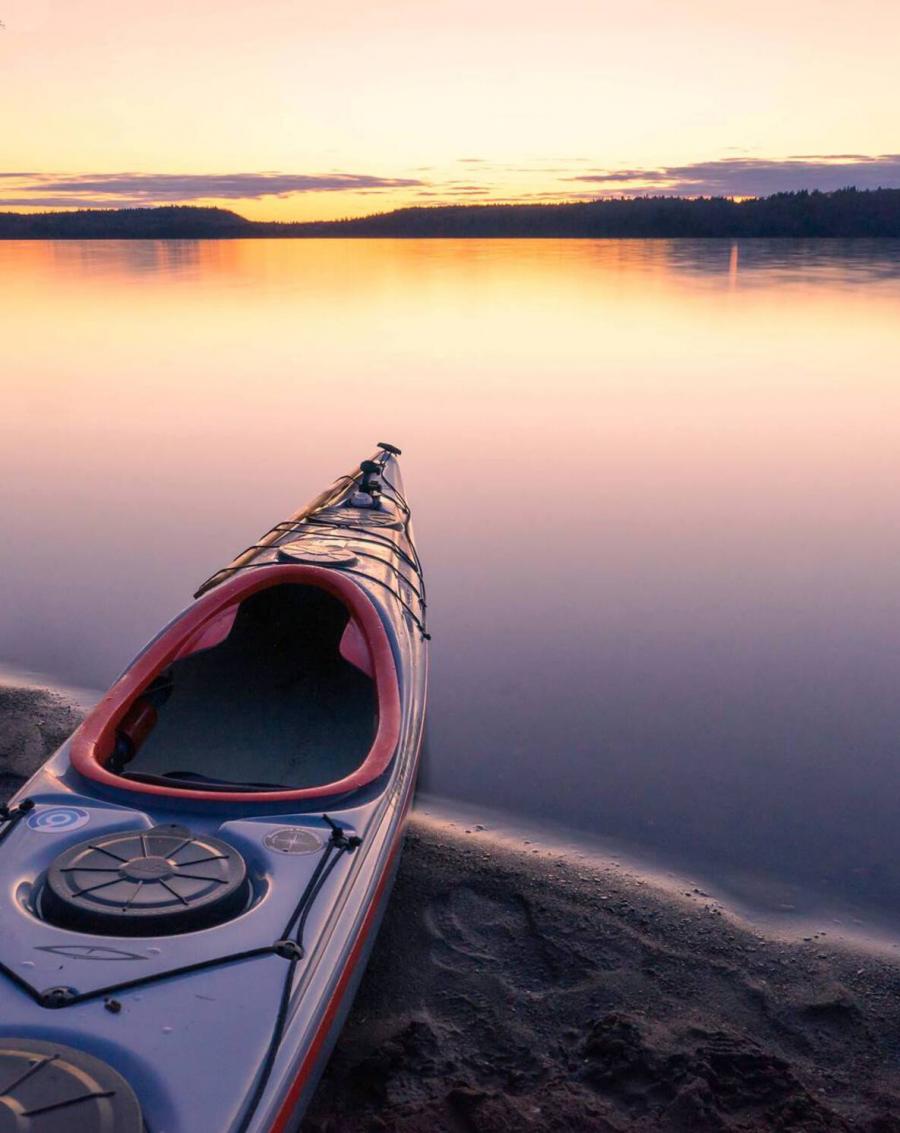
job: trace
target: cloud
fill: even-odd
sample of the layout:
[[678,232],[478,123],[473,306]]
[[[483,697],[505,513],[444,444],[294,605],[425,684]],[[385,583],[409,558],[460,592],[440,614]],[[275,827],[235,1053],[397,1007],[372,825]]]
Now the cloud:
[[427,184],[419,178],[385,177],[359,173],[293,174],[263,172],[259,173],[195,174],[167,174],[123,173],[66,175],[25,173],[0,175],[18,182],[15,186],[16,197],[1,201],[4,206],[91,207],[135,207],[209,200],[243,200],[290,196],[295,194],[329,192],[369,192],[420,187]]
[[0,208],[29,208],[38,207],[50,209],[62,208],[77,209],[121,209],[146,208],[153,203],[143,199],[118,198],[114,201],[89,197],[47,195],[43,196],[0,197]]
[[805,189],[835,190],[852,184],[859,188],[900,187],[900,154],[873,155],[845,154],[797,154],[778,160],[733,154],[702,162],[656,167],[624,166],[582,167],[583,158],[543,158],[539,164],[496,164],[474,156],[457,159],[457,177],[420,167],[407,176],[390,177],[358,172],[288,173],[273,171],[195,174],[122,172],[114,173],[80,173],[0,172],[0,208],[93,209],[132,208],[162,205],[288,198],[298,194],[341,193],[370,197],[392,192],[409,202],[554,201],[654,194],[685,196],[764,196],[779,191]]
[[874,158],[868,155],[848,153],[846,154],[795,154],[789,155],[789,160],[803,160],[822,161],[833,162],[837,161],[864,162],[882,160],[879,158]]
[[875,155],[798,155],[780,160],[757,158],[725,158],[676,166],[653,168],[607,169],[564,177],[566,181],[614,187],[617,194],[661,193],[684,196],[762,196],[781,191],[814,190],[832,191],[852,185],[858,188],[900,187],[900,154]]

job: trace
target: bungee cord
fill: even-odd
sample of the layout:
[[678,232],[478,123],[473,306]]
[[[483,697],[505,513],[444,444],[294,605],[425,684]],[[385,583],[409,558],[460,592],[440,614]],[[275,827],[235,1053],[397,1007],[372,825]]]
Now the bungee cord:
[[[307,515],[277,523],[235,557],[231,565],[218,569],[195,591],[195,598],[239,572],[277,564],[277,560],[241,562],[247,555],[270,550],[277,552],[287,535],[306,536],[316,539],[342,539],[352,541],[351,554],[379,564],[391,571],[398,581],[408,587],[419,608],[418,613],[399,589],[368,573],[338,564],[329,564],[328,568],[356,576],[384,589],[396,599],[426,641],[432,638],[427,629],[427,597],[422,565],[410,532],[411,511],[406,499],[382,471],[381,483],[388,490],[382,494],[402,513],[399,529],[409,550],[390,537],[367,527],[363,518],[365,514],[381,515],[390,514],[376,509],[361,508],[357,509],[347,506],[350,488],[360,483],[361,472],[355,475],[342,477],[335,483],[348,485],[343,500],[339,502],[332,497]],[[361,542],[390,551],[414,573],[412,579],[395,563],[358,547]],[[359,521],[341,522],[322,513],[345,507],[348,514],[358,510],[360,515]]]
[[[189,974],[268,956],[276,956],[288,961],[271,1036],[261,1063],[255,1087],[246,1105],[237,1133],[246,1133],[267,1086],[285,1031],[297,967],[305,955],[303,937],[308,918],[318,896],[344,854],[353,852],[363,842],[359,836],[348,833],[326,814],[321,815],[331,830],[331,835],[278,940],[270,944],[203,960],[82,992],[69,987],[54,987],[41,991],[0,959],[0,972],[40,1007],[57,1011],[103,998],[108,1011],[119,1013],[122,1005],[112,997],[116,994]],[[26,798],[13,808],[0,807],[0,822],[4,823],[0,836],[1,843],[24,816],[34,809],[33,801]]]

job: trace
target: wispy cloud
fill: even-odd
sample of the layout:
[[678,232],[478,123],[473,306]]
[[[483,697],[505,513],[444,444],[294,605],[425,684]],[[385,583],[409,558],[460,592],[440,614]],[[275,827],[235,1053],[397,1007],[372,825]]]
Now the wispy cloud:
[[0,174],[7,182],[14,181],[15,196],[0,200],[0,205],[8,207],[31,206],[62,207],[131,207],[212,200],[249,200],[309,193],[368,192],[413,188],[426,185],[420,178],[386,177],[357,173],[291,174],[275,172],[211,174],[127,173],[61,175],[57,174],[20,173]]
[[701,162],[659,167],[585,165],[585,158],[552,158],[521,164],[492,163],[476,156],[463,157],[442,173],[431,166],[408,170],[409,176],[386,176],[356,172],[288,173],[273,171],[196,174],[130,172],[108,173],[76,173],[0,172],[0,208],[130,208],[172,204],[285,199],[300,195],[325,193],[377,198],[389,192],[396,203],[526,202],[597,199],[602,197],[659,194],[686,196],[762,196],[783,190],[900,187],[900,155],[841,154],[796,154],[779,160],[735,154]]
[[119,209],[146,208],[158,203],[141,198],[116,198],[115,200],[63,195],[57,196],[48,195],[39,197],[33,196],[0,196],[0,209],[36,208],[49,209]]
[[652,192],[688,196],[760,196],[782,191],[819,189],[829,191],[853,185],[859,188],[900,187],[900,154],[877,155],[799,155],[779,160],[760,158],[725,158],[676,166],[651,168],[602,169],[563,177],[567,181],[592,184],[600,187],[600,192],[631,195]]

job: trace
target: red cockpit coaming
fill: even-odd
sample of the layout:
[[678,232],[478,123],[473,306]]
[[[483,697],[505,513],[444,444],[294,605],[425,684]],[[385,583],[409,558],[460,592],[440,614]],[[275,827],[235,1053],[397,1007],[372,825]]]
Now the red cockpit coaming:
[[[388,768],[399,742],[401,718],[398,678],[390,641],[378,612],[366,593],[352,579],[332,569],[294,564],[261,567],[234,577],[203,596],[154,640],[96,706],[73,736],[69,761],[79,774],[104,787],[151,795],[212,802],[270,803],[300,801],[349,794],[378,778]],[[378,730],[369,752],[356,770],[338,781],[314,787],[252,791],[195,790],[128,779],[109,770],[105,764],[112,753],[118,726],[131,705],[150,683],[178,657],[189,640],[198,636],[230,606],[265,588],[286,583],[315,586],[341,600],[367,643],[373,665],[378,707]]]

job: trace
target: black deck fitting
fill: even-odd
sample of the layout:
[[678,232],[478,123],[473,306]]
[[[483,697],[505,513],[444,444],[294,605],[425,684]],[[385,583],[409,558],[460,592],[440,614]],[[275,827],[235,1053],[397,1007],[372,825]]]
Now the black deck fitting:
[[41,1006],[52,1009],[61,1008],[65,1006],[69,1003],[76,997],[77,993],[73,988],[59,986],[51,988],[41,992],[40,1001]]
[[299,960],[303,958],[304,952],[303,947],[294,940],[286,939],[282,939],[275,942],[272,947],[275,954],[283,958],[291,960]]
[[335,822],[326,814],[321,815],[324,820],[331,828],[331,844],[341,849],[354,849],[361,844],[362,839],[356,835],[349,835]]

